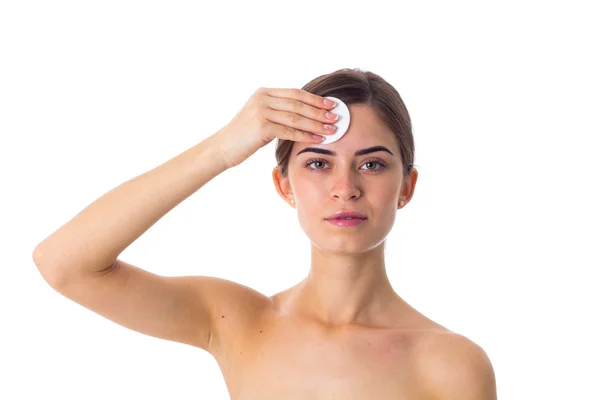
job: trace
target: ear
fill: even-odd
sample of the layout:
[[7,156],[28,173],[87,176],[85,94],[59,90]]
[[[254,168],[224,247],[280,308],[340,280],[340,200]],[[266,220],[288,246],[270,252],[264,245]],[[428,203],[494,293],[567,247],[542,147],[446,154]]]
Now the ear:
[[412,198],[418,177],[418,172],[416,168],[412,167],[411,171],[408,177],[405,177],[402,186],[398,202],[398,209],[402,208],[408,204]]
[[272,176],[273,180],[276,190],[281,197],[289,204],[295,207],[294,194],[290,183],[289,176],[284,177],[279,166],[278,166],[273,169]]

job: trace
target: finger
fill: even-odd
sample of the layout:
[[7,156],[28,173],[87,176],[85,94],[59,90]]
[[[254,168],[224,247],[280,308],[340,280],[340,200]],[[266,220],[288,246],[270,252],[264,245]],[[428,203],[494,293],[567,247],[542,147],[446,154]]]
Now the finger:
[[305,117],[297,113],[293,112],[274,110],[266,107],[264,114],[265,118],[271,122],[290,127],[299,130],[324,135],[328,135],[332,134],[336,131],[337,127],[331,123],[327,124]]
[[329,110],[333,108],[336,104],[330,100],[323,97],[298,88],[263,88],[263,92],[272,97],[294,99],[315,107]]
[[325,136],[322,136],[288,126],[275,123],[272,123],[271,126],[273,136],[283,140],[288,140],[300,142],[313,143],[320,143],[324,140]]
[[291,112],[322,123],[333,124],[339,119],[338,115],[332,112],[308,104],[296,99],[276,97],[272,97],[268,96],[266,99],[266,103],[271,109],[280,111]]

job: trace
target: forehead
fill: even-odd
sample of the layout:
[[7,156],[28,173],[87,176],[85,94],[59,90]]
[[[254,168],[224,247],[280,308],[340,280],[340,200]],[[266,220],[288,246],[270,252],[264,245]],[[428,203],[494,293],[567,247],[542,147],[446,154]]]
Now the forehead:
[[291,157],[295,157],[298,152],[307,147],[316,147],[330,149],[342,154],[349,153],[353,153],[358,149],[378,145],[382,145],[387,147],[394,152],[396,140],[394,133],[380,120],[370,106],[363,104],[355,104],[349,106],[350,116],[350,123],[347,131],[342,138],[335,142],[328,144],[315,144],[300,142],[294,142],[291,153]]

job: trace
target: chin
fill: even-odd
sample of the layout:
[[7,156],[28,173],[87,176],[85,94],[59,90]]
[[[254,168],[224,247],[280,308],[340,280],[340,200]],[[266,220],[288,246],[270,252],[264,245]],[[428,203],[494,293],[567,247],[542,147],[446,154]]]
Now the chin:
[[[324,251],[340,253],[363,253],[371,250],[379,246],[384,242],[387,235],[373,235],[372,230],[355,230],[356,227],[348,228],[340,228],[332,225],[333,228],[338,230],[338,232],[328,229],[324,229],[309,231],[304,230],[312,245]],[[330,223],[325,221],[326,225]]]
[[329,241],[315,241],[311,240],[311,244],[323,252],[327,252],[341,254],[360,254],[368,252],[374,249],[380,245],[383,241],[378,243],[374,242],[371,242],[360,245],[356,244],[344,243],[332,243]]

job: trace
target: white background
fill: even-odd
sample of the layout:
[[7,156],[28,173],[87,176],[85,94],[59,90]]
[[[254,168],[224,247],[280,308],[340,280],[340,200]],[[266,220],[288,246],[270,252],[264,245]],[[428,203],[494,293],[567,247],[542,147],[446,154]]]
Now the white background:
[[[61,296],[45,283],[32,261],[33,247],[105,192],[179,154],[227,124],[257,87],[300,87],[317,76],[348,66],[376,72],[398,89],[413,119],[419,180],[411,203],[399,212],[387,243],[386,264],[395,291],[423,314],[483,346],[494,366],[500,399],[533,399],[600,398],[597,382],[599,350],[597,271],[599,233],[598,192],[599,26],[591,1],[429,2],[396,3],[388,2],[305,2],[2,1],[0,8],[1,257],[0,399],[228,399],[226,387],[215,360],[200,349],[147,336],[122,327]],[[124,260],[161,275],[212,275],[233,280],[270,295],[303,280],[309,269],[309,242],[300,227],[295,212],[276,194],[271,177],[275,146],[274,141],[239,166],[221,174],[166,215],[119,256]]]

